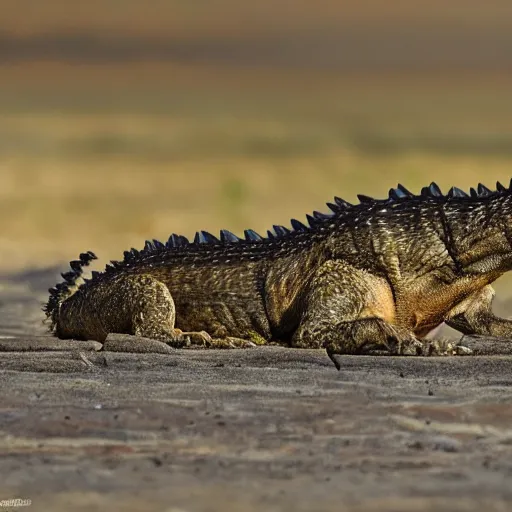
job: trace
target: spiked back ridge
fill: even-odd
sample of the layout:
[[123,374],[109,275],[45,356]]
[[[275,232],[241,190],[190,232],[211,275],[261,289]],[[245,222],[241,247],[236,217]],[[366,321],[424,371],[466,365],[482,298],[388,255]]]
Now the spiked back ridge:
[[52,325],[56,323],[56,316],[58,309],[59,303],[72,293],[72,289],[77,285],[76,283],[83,273],[83,267],[88,266],[92,260],[97,259],[96,255],[93,252],[89,251],[88,252],[79,254],[79,259],[70,262],[71,271],[61,273],[61,275],[64,279],[64,282],[59,283],[48,290],[50,294],[49,299],[43,309],[47,317],[51,319]]
[[114,262],[107,267],[107,271],[135,262],[141,257],[168,251],[179,251],[194,247],[199,248],[205,245],[227,246],[237,244],[271,243],[297,233],[302,233],[310,231],[358,209],[366,209],[373,206],[409,202],[432,201],[445,202],[453,200],[471,201],[477,199],[499,196],[511,193],[512,179],[508,188],[497,182],[495,192],[479,183],[476,189],[471,187],[469,195],[458,187],[451,187],[445,196],[439,186],[434,182],[422,188],[419,195],[415,195],[399,183],[396,188],[391,188],[386,199],[376,199],[362,194],[358,195],[360,204],[352,204],[338,197],[334,197],[334,202],[327,204],[332,213],[322,213],[315,210],[311,215],[307,215],[307,225],[295,219],[291,219],[291,229],[280,225],[274,225],[272,230],[268,230],[266,239],[249,228],[244,231],[244,238],[239,238],[228,230],[222,229],[218,238],[214,235],[204,230],[197,232],[192,242],[182,235],[172,234],[165,244],[156,240],[146,241],[144,248],[140,251],[133,249],[124,252],[124,260],[120,262]]
[[[123,261],[114,261],[106,267],[105,274],[110,274],[119,269],[124,269],[137,266],[142,260],[152,264],[159,261],[158,255],[168,256],[202,252],[206,253],[212,248],[243,248],[258,250],[274,244],[300,238],[301,242],[306,239],[311,239],[314,233],[323,232],[335,226],[335,222],[357,222],[358,213],[368,211],[376,207],[383,207],[404,204],[417,205],[423,202],[449,203],[454,202],[462,203],[486,200],[512,194],[512,179],[508,188],[497,181],[495,192],[480,183],[476,188],[471,188],[469,194],[454,186],[444,195],[438,185],[434,182],[422,188],[419,195],[415,195],[400,184],[390,190],[386,199],[377,199],[364,195],[358,195],[360,204],[352,204],[336,196],[333,203],[327,203],[331,213],[314,212],[307,216],[308,226],[295,219],[291,219],[291,229],[275,224],[272,230],[268,230],[266,239],[251,229],[244,230],[244,238],[239,238],[228,230],[221,230],[219,238],[206,231],[197,232],[192,242],[182,235],[172,234],[165,243],[155,240],[147,240],[142,250],[132,249],[124,252]],[[43,309],[54,325],[57,317],[59,304],[72,294],[77,280],[82,275],[83,267],[88,265],[96,257],[91,251],[80,254],[79,260],[70,262],[71,271],[62,274],[64,281],[49,290],[51,296]],[[92,272],[93,281],[104,273]]]
[[394,204],[407,202],[414,203],[425,201],[447,202],[453,200],[470,201],[490,198],[512,193],[512,179],[508,188],[497,181],[495,192],[480,183],[475,188],[471,188],[469,194],[456,187],[450,188],[446,195],[442,193],[440,187],[434,182],[422,188],[420,194],[416,195],[400,184],[389,190],[388,197],[384,199],[376,199],[366,195],[358,194],[360,204],[352,204],[338,197],[334,197],[334,202],[326,204],[332,212],[326,213],[315,211],[310,215],[306,215],[307,225],[295,219],[291,219],[291,229],[278,225],[274,225],[272,230],[268,230],[266,239],[251,229],[244,230],[244,238],[240,238],[225,229],[221,230],[219,238],[206,231],[200,231],[195,234],[194,240],[190,242],[182,235],[172,234],[164,245],[156,240],[146,241],[144,248],[141,252],[133,249],[124,253],[124,261],[128,263],[137,259],[138,255],[146,255],[163,251],[178,250],[190,247],[199,247],[205,244],[224,245],[265,242],[273,242],[287,237],[292,234],[307,232],[323,224],[332,222],[336,218],[342,217],[346,214],[357,210],[366,209],[376,205]]

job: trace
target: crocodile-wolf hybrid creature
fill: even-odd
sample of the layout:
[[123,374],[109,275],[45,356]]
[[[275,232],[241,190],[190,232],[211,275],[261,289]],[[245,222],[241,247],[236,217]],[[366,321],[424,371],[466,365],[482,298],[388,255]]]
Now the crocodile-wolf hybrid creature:
[[339,198],[328,204],[333,213],[307,215],[309,227],[296,220],[291,221],[292,230],[275,225],[265,238],[248,229],[243,240],[226,230],[221,230],[219,239],[205,231],[198,232],[192,242],[174,233],[166,243],[147,241],[143,250],[125,251],[123,261],[113,262],[101,273],[93,272],[91,279],[78,283],[83,267],[97,257],[90,251],[70,263],[72,271],[62,274],[65,281],[50,290],[50,297],[44,308],[54,334],[60,338],[105,340],[109,333],[133,334],[163,341],[174,347],[193,346],[215,347],[250,346],[254,342],[275,342],[297,348],[325,348],[334,362],[333,354],[364,354],[381,350],[390,354],[419,354],[426,344],[418,341],[443,322],[466,334],[480,334],[512,338],[512,322],[495,316],[491,309],[494,292],[490,284],[512,267],[512,181],[509,189],[498,183],[495,192],[480,184],[468,194],[453,186],[445,196],[434,182],[415,196],[401,185],[389,191],[389,198],[380,200],[359,195],[360,204],[352,205]]

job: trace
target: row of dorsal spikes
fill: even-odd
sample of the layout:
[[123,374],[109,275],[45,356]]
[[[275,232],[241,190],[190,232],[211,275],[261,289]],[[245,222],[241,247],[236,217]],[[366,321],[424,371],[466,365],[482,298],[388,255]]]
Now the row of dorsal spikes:
[[[415,198],[479,198],[486,197],[493,194],[505,192],[512,189],[512,178],[508,189],[498,181],[496,183],[496,191],[491,190],[480,182],[476,188],[471,187],[469,194],[457,187],[451,187],[445,197],[438,185],[434,181],[429,185],[421,189],[420,195],[415,195],[408,190],[403,185],[398,184],[396,189],[390,189],[388,198],[383,201],[395,201],[404,199]],[[358,195],[360,202],[369,202],[380,201],[368,196]]]
[[[205,244],[223,244],[236,243],[241,241],[254,242],[258,242],[266,239],[251,229],[244,230],[244,238],[240,238],[228,230],[222,229],[219,237],[203,230],[196,233],[192,243],[183,235],[172,234],[165,244],[155,239],[146,241],[142,252],[151,252],[173,248],[178,248],[190,245]],[[276,239],[292,232],[305,231],[316,224],[323,219],[332,218],[333,214],[324,214],[320,212],[313,212],[313,215],[307,215],[309,226],[295,219],[291,220],[292,230],[280,225],[273,225],[273,231],[267,230],[268,239]],[[124,252],[125,258],[129,258],[137,255],[139,251],[134,249]]]
[[71,270],[60,274],[64,278],[64,282],[56,284],[56,285],[48,290],[51,296],[58,297],[60,293],[69,290],[69,287],[74,286],[78,278],[82,277],[84,267],[89,265],[91,261],[97,259],[97,257],[92,251],[88,251],[79,255],[79,259],[71,261],[70,264]]
[[[451,187],[446,195],[443,194],[439,186],[433,181],[430,185],[422,188],[420,194],[416,195],[412,193],[402,185],[398,184],[396,188],[390,188],[388,198],[384,199],[376,199],[372,197],[360,194],[357,195],[360,204],[377,203],[391,203],[403,200],[425,198],[441,199],[460,198],[484,198],[494,194],[499,194],[503,192],[508,192],[512,190],[512,180],[511,178],[509,188],[506,187],[499,182],[496,182],[496,190],[494,191],[479,183],[476,188],[471,187],[469,194],[457,187]],[[355,206],[347,202],[336,197],[335,204],[327,203],[330,209],[335,212],[339,212],[344,208]]]
[[[512,179],[508,189],[498,181],[494,192],[480,183],[476,188],[471,188],[469,194],[456,187],[452,187],[445,196],[438,185],[434,181],[428,186],[422,188],[419,195],[415,195],[399,183],[396,188],[390,189],[388,199],[377,199],[361,194],[357,196],[361,203],[386,203],[417,198],[480,198],[507,191],[512,187]],[[251,229],[245,229],[244,234],[245,238],[241,239],[229,231],[222,229],[218,238],[207,231],[200,231],[196,233],[192,243],[183,235],[172,234],[165,244],[155,239],[146,241],[142,252],[149,253],[161,250],[184,247],[189,245],[206,244],[221,244],[236,243],[242,240],[249,242],[258,242],[266,239]],[[267,240],[277,239],[292,232],[298,232],[305,231],[324,221],[332,218],[334,214],[326,214],[316,211],[311,215],[306,215],[309,226],[295,219],[291,220],[292,230],[280,225],[273,225],[273,231],[267,230]],[[354,206],[354,205],[336,196],[333,203],[326,204],[335,214]],[[124,253],[125,261],[135,258],[140,253],[135,248]]]

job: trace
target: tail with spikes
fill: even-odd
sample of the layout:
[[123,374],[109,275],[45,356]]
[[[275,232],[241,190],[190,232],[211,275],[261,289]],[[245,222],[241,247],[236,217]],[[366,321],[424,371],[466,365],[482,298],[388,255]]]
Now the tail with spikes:
[[64,282],[59,283],[49,290],[50,295],[48,301],[42,308],[47,318],[51,321],[50,329],[53,330],[57,322],[60,304],[74,293],[78,287],[77,281],[83,275],[83,267],[88,266],[92,260],[98,259],[93,252],[89,251],[79,255],[79,259],[70,262],[71,271],[60,274],[64,278]]

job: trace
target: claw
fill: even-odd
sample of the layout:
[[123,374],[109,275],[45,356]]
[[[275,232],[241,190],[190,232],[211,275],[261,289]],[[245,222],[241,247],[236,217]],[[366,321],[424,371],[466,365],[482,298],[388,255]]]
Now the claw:
[[328,356],[334,364],[337,370],[340,371],[341,367],[340,363],[333,357],[336,355],[334,351],[332,349],[328,348],[326,348],[326,352]]
[[444,356],[454,354],[454,346],[449,340],[443,339],[434,339],[426,341],[425,348],[426,355],[431,356]]
[[423,355],[424,351],[424,346],[422,342],[418,340],[415,340],[402,347],[401,353],[402,355],[415,356],[419,356]]
[[467,347],[462,345],[459,345],[455,347],[454,350],[455,355],[462,356],[472,355],[474,351]]
[[208,333],[204,331],[192,332],[183,332],[176,328],[177,338],[177,347],[184,348],[207,348],[211,345],[212,341],[211,337]]
[[471,355],[475,352],[473,350],[463,345],[458,345],[454,341],[443,339],[436,340],[430,340],[426,343],[425,348],[427,355],[444,356],[466,356]]
[[251,341],[249,340],[233,337],[228,337],[224,340],[227,342],[228,346],[234,349],[244,349],[257,347],[257,345]]

